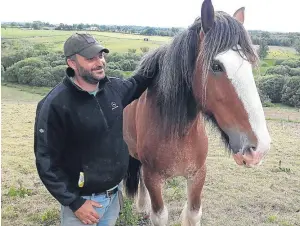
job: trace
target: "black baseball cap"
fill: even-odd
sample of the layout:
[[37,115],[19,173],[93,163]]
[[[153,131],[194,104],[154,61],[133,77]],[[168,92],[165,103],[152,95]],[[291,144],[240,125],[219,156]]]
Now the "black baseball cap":
[[68,38],[64,44],[64,53],[65,57],[69,57],[75,54],[78,54],[86,58],[92,58],[101,52],[109,53],[109,50],[101,45],[97,41],[92,35],[84,33],[76,33],[74,34]]

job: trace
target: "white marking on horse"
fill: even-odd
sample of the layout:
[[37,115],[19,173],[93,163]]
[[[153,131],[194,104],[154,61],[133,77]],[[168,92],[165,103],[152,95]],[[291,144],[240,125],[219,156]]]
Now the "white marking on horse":
[[154,226],[166,226],[168,221],[168,211],[166,207],[167,206],[163,206],[163,209],[157,213],[154,213],[152,209],[150,216],[151,218],[151,220]]
[[200,226],[201,222],[202,212],[202,204],[200,207],[199,211],[190,211],[188,207],[187,208],[187,203],[186,203],[182,212],[182,226]]
[[250,63],[241,57],[237,51],[229,50],[216,56],[216,60],[222,62],[226,70],[227,75],[231,82],[244,106],[249,118],[249,122],[253,131],[257,138],[258,142],[256,149],[259,152],[265,152],[270,149],[270,145],[271,139],[267,129],[265,118],[262,106],[257,90],[252,72],[252,68]]

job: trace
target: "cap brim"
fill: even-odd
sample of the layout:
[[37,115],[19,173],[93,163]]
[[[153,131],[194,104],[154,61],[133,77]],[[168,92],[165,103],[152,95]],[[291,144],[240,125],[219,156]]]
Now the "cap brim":
[[94,45],[93,45],[86,48],[78,53],[80,55],[86,58],[92,58],[94,57],[101,52],[109,53],[109,50],[98,44]]

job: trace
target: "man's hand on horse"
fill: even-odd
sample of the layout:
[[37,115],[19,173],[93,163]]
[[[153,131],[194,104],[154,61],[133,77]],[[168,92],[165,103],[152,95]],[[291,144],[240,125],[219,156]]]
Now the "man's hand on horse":
[[99,218],[100,218],[94,207],[102,208],[101,207],[103,206],[97,202],[90,200],[86,200],[85,202],[78,210],[74,212],[76,216],[79,220],[85,224],[94,224],[99,222]]

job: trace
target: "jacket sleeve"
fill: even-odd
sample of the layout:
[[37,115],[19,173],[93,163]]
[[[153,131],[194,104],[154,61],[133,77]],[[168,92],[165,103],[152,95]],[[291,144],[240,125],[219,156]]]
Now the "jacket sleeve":
[[159,71],[159,68],[158,61],[153,61],[151,64],[146,67],[143,65],[138,68],[134,73],[133,76],[127,79],[121,80],[121,83],[118,91],[121,93],[122,100],[124,109],[128,104],[129,104],[136,99],[138,99],[147,88],[153,84],[154,84],[154,80],[155,80]]
[[50,102],[47,98],[45,101],[38,104],[36,115],[34,131],[34,151],[36,159],[36,165],[39,177],[47,189],[62,205],[70,207],[74,212],[81,207],[80,206],[86,201],[78,195],[68,190],[69,181],[67,176],[61,168],[61,153],[65,146],[65,140],[67,133],[66,134],[65,122],[58,112],[59,112]]

